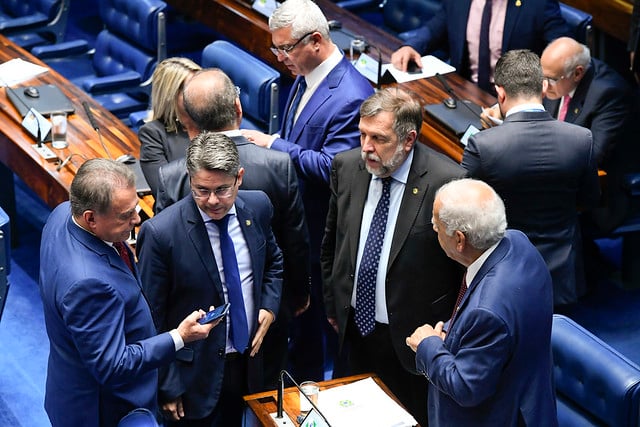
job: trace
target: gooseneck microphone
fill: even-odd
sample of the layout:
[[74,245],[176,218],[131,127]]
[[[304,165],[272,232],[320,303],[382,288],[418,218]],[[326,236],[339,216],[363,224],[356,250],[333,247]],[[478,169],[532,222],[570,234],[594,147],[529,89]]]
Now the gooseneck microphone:
[[67,165],[74,156],[79,156],[86,160],[86,156],[82,155],[84,154],[76,153],[72,153],[63,160],[60,164],[56,166],[56,171],[58,171],[58,172]]
[[99,141],[108,158],[114,160],[110,152],[107,147],[104,143],[101,133],[100,128],[97,123],[94,116],[92,111],[89,105],[86,101],[83,101],[82,104],[83,107],[90,123],[93,128],[97,133],[99,138]]
[[456,107],[460,104],[464,105],[471,113],[479,119],[481,123],[487,123],[478,112],[473,109],[463,100],[461,100],[450,86],[444,76],[443,77],[440,73],[436,73],[435,75],[442,85],[445,90],[450,96],[452,98],[456,101]]
[[284,385],[284,376],[286,375],[299,391],[300,395],[306,399],[310,405],[323,420],[327,426],[331,426],[324,415],[314,403],[302,390],[300,386],[292,377],[286,370],[281,370],[278,380],[277,401],[277,409],[276,418],[283,418],[283,407]]

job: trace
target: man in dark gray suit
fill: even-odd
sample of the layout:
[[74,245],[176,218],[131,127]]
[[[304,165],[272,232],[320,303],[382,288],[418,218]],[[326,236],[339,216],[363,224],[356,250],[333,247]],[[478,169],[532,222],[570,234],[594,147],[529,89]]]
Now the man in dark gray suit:
[[[183,92],[178,99],[178,115],[191,140],[202,131],[210,131],[224,133],[234,141],[238,149],[241,163],[245,171],[241,190],[262,190],[268,195],[274,207],[272,227],[277,242],[283,252],[284,264],[283,291],[281,307],[275,322],[271,327],[265,339],[264,349],[265,365],[265,385],[270,388],[276,388],[279,371],[286,368],[288,329],[291,319],[308,308],[310,287],[309,270],[309,239],[302,200],[298,190],[298,180],[291,158],[285,153],[266,149],[253,144],[240,134],[239,127],[242,117],[242,109],[236,88],[230,78],[219,69],[207,69],[198,73],[186,84]],[[190,193],[189,179],[184,159],[161,167],[159,174],[159,188],[156,209],[162,209]]]
[[[442,252],[431,222],[431,212],[436,190],[447,181],[463,175],[464,171],[454,162],[417,141],[422,121],[422,106],[406,92],[391,88],[376,93],[365,100],[360,109],[361,147],[336,155],[332,163],[330,204],[321,256],[324,297],[328,320],[338,333],[341,347],[348,345],[351,374],[375,372],[422,425],[427,425],[426,404],[427,383],[415,370],[415,354],[405,345],[405,339],[418,325],[450,317],[462,276],[460,268]],[[387,199],[388,218],[378,220],[377,208]],[[368,247],[376,242],[380,243],[377,262]],[[385,231],[375,239],[372,234],[383,224]],[[361,319],[368,319],[368,326],[363,329]]]
[[573,303],[585,290],[580,231],[577,222],[579,208],[591,208],[599,202],[600,192],[591,131],[585,128],[553,119],[541,104],[547,87],[538,56],[529,50],[514,50],[504,54],[496,64],[495,81],[500,111],[505,119],[502,125],[483,131],[471,137],[464,152],[462,164],[471,177],[483,180],[492,186],[505,202],[509,226],[524,232],[541,253],[551,273],[554,287],[554,305]]

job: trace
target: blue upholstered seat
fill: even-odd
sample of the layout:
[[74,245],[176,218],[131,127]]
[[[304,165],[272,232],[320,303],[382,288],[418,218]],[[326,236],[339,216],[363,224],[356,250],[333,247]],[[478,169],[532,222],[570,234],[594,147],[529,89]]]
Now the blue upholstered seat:
[[70,0],[3,0],[0,4],[0,33],[8,37],[15,43],[27,49],[40,45],[61,42],[65,36]]
[[560,3],[560,8],[562,16],[566,21],[571,33],[570,35],[576,40],[586,45],[592,50],[594,47],[592,17],[591,15],[581,10],[575,8],[563,3]]
[[214,67],[222,69],[240,89],[240,99],[243,111],[243,117],[242,128],[255,129],[271,133],[277,132],[279,128],[279,94],[280,76],[279,72],[240,48],[226,41],[218,40],[205,47],[202,54],[202,67]]
[[147,409],[143,408],[137,408],[122,418],[116,427],[160,427],[156,420],[152,412]]

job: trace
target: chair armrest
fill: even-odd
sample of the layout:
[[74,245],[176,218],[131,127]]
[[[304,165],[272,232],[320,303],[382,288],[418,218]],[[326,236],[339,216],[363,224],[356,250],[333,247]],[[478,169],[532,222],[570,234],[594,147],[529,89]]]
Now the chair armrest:
[[40,13],[36,13],[31,15],[20,17],[15,18],[0,22],[0,31],[4,34],[9,34],[14,31],[18,31],[28,29],[32,27],[40,27],[47,24],[49,18],[45,15]]
[[336,5],[347,10],[351,11],[363,8],[375,6],[379,3],[379,0],[344,0],[342,1],[336,2]]
[[86,54],[91,50],[89,44],[84,40],[75,40],[52,45],[38,46],[34,47],[31,52],[33,54],[37,57],[44,60],[46,59],[61,58]]
[[94,95],[102,93],[107,93],[111,92],[122,91],[139,87],[142,81],[142,76],[138,73],[134,71],[128,71],[126,72],[110,76],[89,78],[82,83],[83,90]]
[[640,173],[631,173],[633,174],[628,174],[624,176],[623,186],[628,193],[632,196],[637,197],[635,196],[640,196]]

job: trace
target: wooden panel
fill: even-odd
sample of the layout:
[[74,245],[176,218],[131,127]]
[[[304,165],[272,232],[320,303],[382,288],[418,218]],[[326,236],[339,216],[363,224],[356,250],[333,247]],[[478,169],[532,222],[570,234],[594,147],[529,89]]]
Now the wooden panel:
[[593,15],[594,26],[600,30],[626,43],[629,36],[629,32],[630,20],[633,4],[631,0],[563,0],[564,3]]

